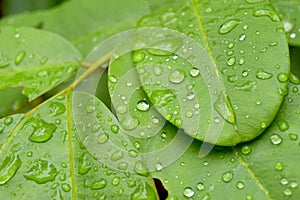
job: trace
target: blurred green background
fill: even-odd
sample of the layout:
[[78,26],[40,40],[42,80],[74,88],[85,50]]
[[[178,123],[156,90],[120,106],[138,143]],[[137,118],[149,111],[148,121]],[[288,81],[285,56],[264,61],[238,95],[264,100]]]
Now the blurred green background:
[[0,16],[2,16],[14,14],[28,11],[37,10],[41,10],[50,8],[60,4],[63,2],[67,1],[69,0],[0,0]]

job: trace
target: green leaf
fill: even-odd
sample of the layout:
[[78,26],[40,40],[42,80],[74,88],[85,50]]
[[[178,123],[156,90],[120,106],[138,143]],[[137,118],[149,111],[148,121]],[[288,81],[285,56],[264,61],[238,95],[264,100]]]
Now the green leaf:
[[[214,1],[183,1],[166,9],[160,10],[141,19],[138,27],[162,27],[176,30],[187,35],[193,41],[187,44],[180,44],[178,38],[164,35],[168,40],[159,41],[146,51],[142,52],[145,56],[137,62],[137,70],[146,72],[138,74],[143,86],[153,104],[158,107],[161,114],[167,118],[170,122],[183,129],[190,135],[200,140],[220,145],[231,146],[244,141],[248,141],[258,136],[273,120],[286,93],[287,79],[289,71],[288,50],[287,42],[283,30],[283,24],[270,3],[254,1],[255,3],[241,1],[237,2],[230,1],[222,4]],[[143,67],[143,65],[157,65],[164,66],[163,72],[157,75],[153,67]],[[225,120],[224,127],[212,132],[208,130],[210,126],[216,125]],[[205,49],[200,53],[192,50],[200,45]],[[188,110],[195,113],[191,119],[185,116]],[[218,112],[219,116],[212,118],[214,110]],[[186,99],[182,99],[184,90]],[[194,130],[196,126],[200,126],[198,130]],[[194,101],[188,103],[189,98]],[[201,70],[199,76],[197,70]],[[192,126],[193,122],[198,124]],[[196,64],[194,59],[198,59]]]
[[[168,199],[181,199],[185,197],[190,197],[194,199],[225,199],[229,198],[240,199],[297,199],[300,194],[299,186],[300,180],[298,169],[300,159],[299,150],[299,140],[300,100],[299,85],[290,84],[290,94],[285,99],[277,117],[267,130],[262,135],[252,142],[240,145],[231,148],[215,146],[213,150],[205,157],[199,158],[198,154],[202,144],[198,141],[195,141],[184,155],[170,166],[164,166],[159,170],[153,173],[153,177],[161,180],[169,194]],[[226,193],[223,192],[226,187]]]
[[[47,199],[51,197],[57,199],[89,199],[98,198],[121,199],[138,199],[142,198],[155,199],[156,194],[152,180],[148,177],[148,173],[134,163],[141,163],[140,157],[131,157],[127,152],[133,147],[121,128],[116,131],[117,121],[104,104],[90,94],[77,92],[73,93],[66,92],[44,103],[25,115],[15,115],[1,119],[0,146],[0,199],[18,199],[22,198],[29,199]],[[138,173],[132,173],[134,169]]]
[[278,12],[282,19],[284,24],[284,28],[286,32],[288,40],[290,45],[299,46],[300,46],[300,17],[299,19],[300,13],[300,3],[299,1],[287,0],[283,1],[277,0],[272,0],[270,1]]
[[61,37],[55,34],[30,28],[24,28],[2,27],[0,35],[0,43],[6,47],[0,51],[0,90],[16,87],[23,87],[22,93],[28,97],[30,101],[60,84],[67,81],[74,76],[79,66],[82,58],[79,52],[67,41]]
[[88,1],[84,0],[65,2],[64,4],[48,11],[40,11],[12,16],[9,16],[1,20],[1,24],[5,24],[21,26],[34,26],[60,34],[69,40],[81,51],[83,55],[87,55],[93,48],[97,44],[113,34],[123,31],[134,28],[138,19],[144,15],[149,13],[150,11],[144,0],[133,0],[126,2],[122,0],[105,1],[91,0]]

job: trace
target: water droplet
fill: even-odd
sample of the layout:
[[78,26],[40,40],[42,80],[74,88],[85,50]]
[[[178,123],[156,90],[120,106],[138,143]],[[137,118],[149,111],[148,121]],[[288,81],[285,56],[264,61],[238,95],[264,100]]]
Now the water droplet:
[[253,200],[253,199],[252,195],[248,194],[246,196],[246,200]]
[[78,172],[79,174],[84,175],[88,173],[92,167],[91,167],[89,162],[88,159],[87,153],[81,153],[83,154],[79,157],[79,161]]
[[5,125],[8,126],[11,124],[12,124],[13,120],[13,118],[11,117],[5,117],[4,122]]
[[201,182],[200,181],[197,185],[197,189],[200,191],[204,190],[204,188],[205,188],[203,183]]
[[196,68],[194,68],[190,70],[190,74],[192,77],[196,77],[200,74],[200,70]]
[[120,114],[123,114],[127,112],[127,107],[124,105],[120,105],[116,107],[116,112]]
[[249,71],[247,70],[243,70],[242,72],[242,76],[245,77],[247,77],[249,75]]
[[151,200],[157,199],[156,196],[156,194],[151,186],[144,182],[138,186],[134,192],[130,195],[130,199],[133,200],[152,199]]
[[239,25],[240,21],[241,20],[231,20],[229,21],[228,21],[222,24],[219,29],[219,33],[222,34],[226,34],[230,32],[232,30],[238,25]]
[[234,57],[230,57],[227,61],[227,65],[229,66],[233,66],[235,64],[236,60],[236,58]]
[[290,188],[286,188],[284,191],[284,194],[287,196],[291,196],[292,194],[292,190]]
[[167,105],[170,101],[171,102],[176,99],[176,97],[172,92],[171,90],[156,90],[152,92],[151,96],[150,96],[152,101],[154,105],[162,106],[162,107]]
[[26,52],[24,51],[20,51],[15,58],[15,64],[18,65],[21,63],[26,55]]
[[158,162],[157,164],[156,162],[155,168],[158,172],[159,171],[163,168],[162,164]]
[[261,68],[259,68],[256,73],[256,77],[259,79],[266,80],[271,78],[274,76],[272,74],[265,71]]
[[281,131],[285,131],[289,129],[289,125],[287,121],[283,120],[279,120],[277,123],[278,127]]
[[189,111],[188,110],[185,114],[185,117],[190,118],[193,116],[193,112]]
[[187,99],[190,100],[191,100],[195,98],[195,94],[192,92],[188,92],[187,95]]
[[288,180],[286,178],[282,178],[280,181],[281,184],[283,185],[287,185],[288,184]]
[[38,143],[47,141],[52,137],[52,133],[57,129],[56,125],[51,123],[48,123],[42,119],[41,119],[37,117],[35,118],[33,117],[26,121],[23,127],[22,126],[22,131],[24,128],[24,131],[28,136],[30,133],[29,140],[33,142],[38,142]]
[[175,84],[179,84],[180,83],[184,80],[185,76],[185,75],[184,71],[180,70],[175,70],[171,72],[168,77],[169,81]]
[[136,161],[135,165],[134,166],[134,171],[138,174],[142,176],[148,176],[149,174],[145,165],[142,161]]
[[245,34],[241,34],[239,37],[239,41],[244,41],[246,39],[246,35]]
[[298,77],[291,73],[289,76],[289,79],[292,83],[297,85],[300,84],[300,79]]
[[92,190],[96,190],[101,189],[105,187],[106,187],[107,181],[104,179],[102,178],[92,183],[91,188]]
[[122,159],[124,156],[124,152],[122,150],[118,150],[116,151],[112,154],[110,158],[112,161],[116,161]]
[[214,107],[219,114],[228,122],[236,126],[235,115],[234,111],[233,110],[231,102],[228,96],[226,95],[220,94],[218,98],[214,103]]
[[289,133],[289,138],[294,141],[296,141],[298,139],[298,135],[297,135],[293,133]]
[[99,134],[99,135],[97,139],[97,142],[100,144],[102,144],[106,142],[107,142],[108,138],[109,140],[109,135],[106,133],[103,133]]
[[231,172],[225,172],[227,173],[223,173],[222,178],[223,181],[227,183],[231,181],[233,177],[233,173]]
[[143,61],[145,57],[146,56],[144,52],[139,51],[135,51],[137,52],[134,52],[133,57],[133,61],[136,63]]
[[138,153],[136,150],[132,149],[133,150],[129,150],[129,152],[128,152],[131,157],[135,157],[139,154]]
[[145,111],[149,110],[150,106],[147,102],[146,100],[142,100],[138,102],[136,108],[141,111]]
[[58,171],[54,164],[50,163],[46,160],[42,159],[38,159],[36,160],[35,160],[31,168],[26,172],[23,175],[26,179],[34,181],[39,184],[41,184],[45,183],[49,181],[54,181],[56,176],[58,173]]
[[55,102],[53,103],[51,103],[49,107],[50,111],[50,115],[56,116],[61,114],[65,112],[66,111],[66,107],[61,103]]
[[153,72],[156,76],[160,76],[161,75],[163,71],[161,67],[160,66],[156,66],[153,68]]
[[48,61],[48,57],[43,57],[40,61],[41,65],[43,65]]
[[113,83],[116,83],[118,80],[115,76],[111,75],[109,77],[108,75],[108,80]]
[[237,84],[233,87],[235,87],[235,89],[239,90],[248,91],[252,91],[256,90],[257,86],[257,82],[255,81],[246,81],[240,84]]
[[246,145],[243,146],[241,152],[242,150],[242,154],[247,155],[251,153],[251,149],[250,146]]
[[277,170],[282,171],[284,168],[284,166],[282,162],[277,161],[275,164],[276,171]]
[[0,185],[2,185],[8,182],[15,174],[20,167],[22,163],[20,158],[18,155],[14,154],[9,154],[4,160],[1,166],[0,167]]
[[195,193],[191,187],[186,187],[184,190],[183,195],[190,198],[190,197],[194,196]]
[[63,191],[65,192],[69,192],[71,189],[71,188],[70,184],[64,183],[63,182],[62,186],[61,186]]
[[112,180],[112,185],[117,186],[118,185],[120,181],[120,177],[114,177]]
[[285,73],[279,73],[277,77],[278,80],[282,83],[286,82],[287,80],[288,82],[289,76]]
[[239,189],[243,189],[245,186],[243,182],[240,181],[236,183],[236,187]]
[[119,126],[118,126],[115,124],[111,126],[111,131],[116,134],[117,133],[119,132]]
[[136,118],[130,117],[129,117],[125,118],[125,119],[121,121],[122,127],[126,130],[132,130],[134,129],[139,125],[140,121]]
[[276,13],[276,12],[268,10],[262,9],[261,10],[257,10],[253,12],[253,15],[257,17],[266,16],[268,16],[271,20],[275,22],[279,22],[280,20],[279,16]]
[[297,188],[298,187],[298,183],[295,181],[294,181],[290,183],[290,187],[293,188]]
[[272,134],[274,135],[271,135],[270,139],[273,144],[277,144],[276,145],[281,143],[282,142],[282,138],[278,135],[276,134]]

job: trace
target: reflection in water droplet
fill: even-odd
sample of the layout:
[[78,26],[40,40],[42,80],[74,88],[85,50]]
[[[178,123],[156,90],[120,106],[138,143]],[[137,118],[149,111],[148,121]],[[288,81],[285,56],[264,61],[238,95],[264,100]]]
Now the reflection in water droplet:
[[194,196],[195,193],[192,188],[188,187],[187,186],[184,190],[183,194],[185,197],[189,197],[189,198],[193,196]]
[[282,142],[282,138],[278,135],[276,134],[272,134],[274,135],[271,135],[270,139],[272,143],[276,145],[281,143]]
[[236,58],[234,57],[230,57],[227,61],[227,65],[229,66],[233,66],[236,62]]
[[178,70],[174,70],[176,71],[172,71],[169,75],[168,77],[169,81],[175,84],[179,84],[180,83],[185,79],[185,75],[184,71]]
[[158,172],[159,171],[163,168],[162,164],[158,162],[157,164],[156,162],[155,168]]
[[239,37],[239,41],[244,41],[246,39],[246,35],[245,34],[241,34]]
[[141,111],[145,111],[149,110],[150,106],[147,102],[146,100],[142,100],[138,102],[136,108]]
[[245,145],[243,146],[241,152],[242,150],[242,154],[247,155],[251,153],[251,148],[247,145]]
[[222,24],[219,29],[219,33],[222,34],[226,34],[228,33],[236,27],[240,22],[240,20],[231,20],[229,21],[228,21]]
[[46,160],[42,159],[39,159],[35,160],[31,168],[26,172],[23,175],[26,179],[34,181],[39,184],[43,184],[49,181],[54,181],[56,176],[58,173],[58,171],[54,164],[50,163]]
[[288,184],[288,180],[286,178],[282,178],[280,181],[281,184],[283,185],[287,185]]
[[233,177],[233,173],[231,172],[225,172],[227,173],[223,173],[222,178],[223,181],[227,183],[231,181]]

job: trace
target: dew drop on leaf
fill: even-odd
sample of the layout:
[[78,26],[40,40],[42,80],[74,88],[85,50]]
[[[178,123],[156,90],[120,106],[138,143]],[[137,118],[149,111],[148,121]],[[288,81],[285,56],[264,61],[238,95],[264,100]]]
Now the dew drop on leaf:
[[231,20],[229,21],[228,21],[222,24],[219,29],[219,33],[222,34],[226,34],[230,32],[232,30],[238,25],[239,25],[240,21],[241,20]]
[[136,161],[135,165],[134,166],[134,171],[138,174],[142,176],[148,176],[149,174],[145,165],[142,161]]
[[112,180],[112,185],[117,186],[118,185],[120,181],[120,177],[114,177]]
[[274,135],[271,135],[270,139],[272,143],[276,145],[281,143],[282,142],[282,138],[278,135],[276,134],[272,134]]
[[194,191],[191,187],[186,187],[184,190],[183,194],[184,196],[189,198],[193,196],[194,196],[195,192]]
[[113,83],[116,83],[118,80],[115,76],[111,75],[108,77],[108,80]]
[[43,184],[49,181],[54,181],[56,176],[57,176],[58,172],[57,168],[53,165],[55,164],[50,163],[46,160],[42,159],[39,159],[34,161],[32,167],[26,172],[25,172],[23,176],[28,180],[30,180],[34,181],[39,184]]
[[150,185],[144,182],[139,185],[138,186],[134,192],[130,195],[130,199],[133,200],[137,200],[146,199],[157,200],[156,195],[154,191]]
[[239,189],[243,189],[245,186],[243,182],[240,181],[236,183],[236,187]]
[[62,186],[61,186],[63,191],[65,192],[69,192],[71,189],[71,188],[70,184],[64,183],[63,182]]
[[193,77],[195,77],[199,76],[200,72],[200,70],[196,68],[194,68],[190,70],[190,75]]
[[20,167],[22,163],[20,157],[17,155],[13,153],[13,154],[8,155],[4,160],[1,166],[0,167],[0,185],[2,185],[8,182],[15,174]]
[[173,71],[169,74],[168,78],[171,83],[178,84],[182,82],[185,78],[185,74],[184,71],[179,70],[175,70]]
[[288,82],[289,76],[285,73],[279,73],[277,77],[278,81],[282,83],[286,82],[287,80]]
[[257,10],[253,12],[253,16],[258,17],[266,16],[270,18],[271,20],[275,22],[279,22],[280,20],[279,16],[273,11],[262,9],[258,10]]
[[151,99],[153,100],[153,104],[155,105],[162,106],[162,107],[167,105],[170,102],[176,99],[176,97],[172,92],[171,90],[154,90],[151,95]]
[[284,166],[282,162],[277,161],[275,164],[275,166],[276,170],[281,171],[284,169]]
[[204,184],[201,182],[200,181],[197,185],[197,189],[200,191],[204,190]]
[[287,196],[291,196],[293,192],[292,191],[290,188],[287,188],[284,190],[284,194]]
[[20,51],[15,58],[15,64],[18,65],[21,63],[26,55],[26,52],[24,51]]
[[78,173],[81,175],[84,175],[88,173],[89,172],[91,168],[90,164],[87,159],[87,155],[88,154],[84,153],[79,157]]
[[149,110],[150,106],[149,103],[146,102],[148,101],[142,100],[138,102],[136,108],[141,111],[145,111]]
[[119,126],[115,124],[111,126],[111,131],[116,134],[117,133],[119,132]]
[[274,76],[272,74],[265,71],[261,68],[259,68],[256,73],[256,76],[258,79],[265,80],[272,78]]
[[279,120],[277,124],[279,129],[282,131],[285,131],[289,129],[289,125],[287,121],[283,120]]
[[108,134],[104,132],[104,133],[99,134],[98,139],[97,137],[97,142],[100,144],[102,144],[106,142],[107,142],[108,138],[109,140],[109,135]]
[[93,182],[91,186],[91,189],[94,190],[102,189],[102,188],[106,187],[107,181],[104,179],[102,178],[98,180]]
[[51,103],[49,107],[50,113],[50,115],[56,116],[61,114],[65,112],[66,110],[65,106],[61,103],[55,102],[53,103]]
[[230,57],[227,61],[227,65],[229,66],[233,66],[236,62],[236,58],[234,57]]
[[250,146],[246,145],[243,146],[241,152],[242,150],[242,154],[247,155],[251,153],[251,149]]
[[230,182],[231,181],[233,177],[233,173],[231,172],[225,172],[227,173],[223,173],[222,178],[222,180],[226,183]]
[[110,158],[112,161],[116,161],[122,159],[124,156],[124,154],[122,150],[118,150],[116,151],[112,154]]

